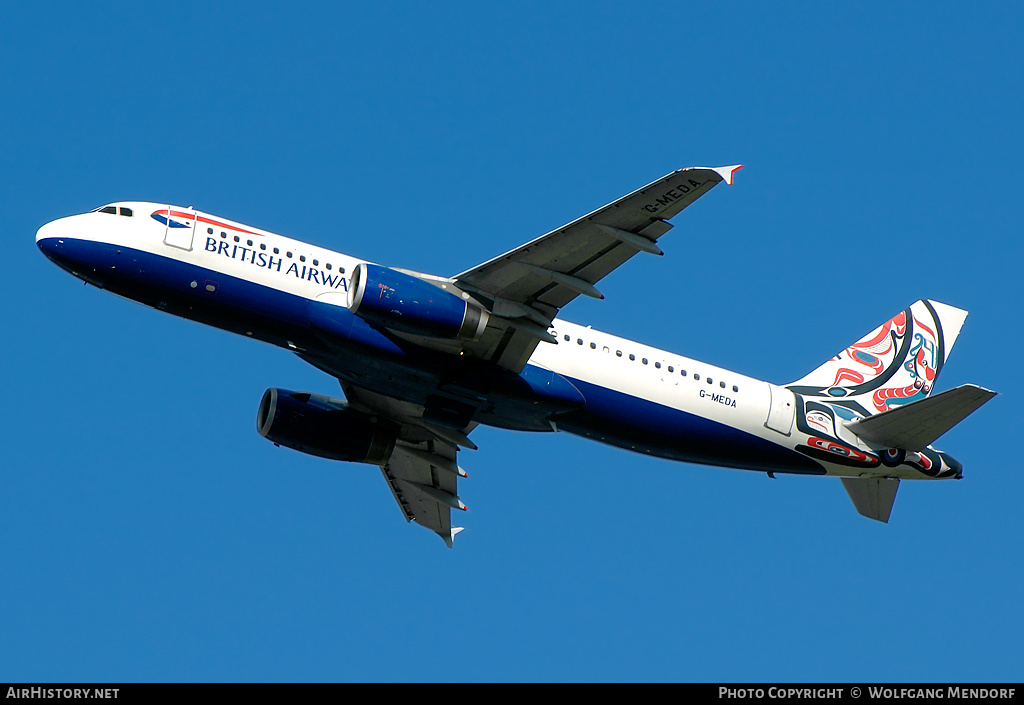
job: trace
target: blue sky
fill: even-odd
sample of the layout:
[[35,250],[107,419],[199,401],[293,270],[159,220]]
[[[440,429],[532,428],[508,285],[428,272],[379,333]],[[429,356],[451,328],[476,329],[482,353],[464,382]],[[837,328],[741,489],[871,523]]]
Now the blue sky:
[[[6,451],[0,481],[0,681],[443,681],[510,680],[717,681],[1019,681],[1024,612],[1020,604],[1023,471],[1010,456],[1019,439],[1021,259],[1021,10],[1012,3],[782,4],[445,3],[300,4],[10,3],[2,5],[0,175],[6,217],[3,321],[6,401],[1,412]],[[523,434],[480,428],[460,493],[470,508],[454,549],[403,519],[377,469],[314,459],[269,444],[254,431],[259,395],[271,385],[334,394],[337,383],[281,350],[155,312],[80,283],[48,262],[34,247],[35,229],[55,218],[129,198],[179,203],[387,264],[449,276],[491,258],[682,166],[735,164],[748,166],[675,220],[662,258],[637,257],[601,284],[605,301],[576,300],[563,317],[776,383],[795,380],[918,298],[930,297],[971,311],[937,388],[974,382],[1002,393],[937,444],[965,464],[964,481],[902,484],[889,526],[858,517],[838,480],[762,475],[653,460],[563,434]]]

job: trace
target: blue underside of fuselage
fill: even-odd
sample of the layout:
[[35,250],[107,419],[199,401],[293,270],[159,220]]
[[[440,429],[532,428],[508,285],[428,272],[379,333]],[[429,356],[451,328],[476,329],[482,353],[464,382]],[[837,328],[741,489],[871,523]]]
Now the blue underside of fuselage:
[[559,429],[631,450],[681,461],[763,471],[823,475],[826,471],[817,463],[794,451],[730,426],[693,414],[573,378],[568,378],[586,398],[586,406],[581,410],[558,415],[557,422]]
[[[823,466],[801,454],[735,428],[702,417],[576,379],[566,378],[586,401],[582,408],[561,389],[556,397],[545,397],[544,377],[550,373],[530,365],[517,377],[494,366],[424,349],[373,326],[341,307],[332,307],[330,330],[311,324],[311,300],[264,285],[144,251],[85,240],[62,238],[41,240],[38,247],[56,264],[90,283],[164,311],[299,352],[309,362],[344,381],[386,395],[424,405],[446,389],[455,389],[441,401],[455,408],[475,408],[472,419],[482,424],[521,430],[550,430],[548,419],[554,418],[559,429],[629,450],[675,460],[755,470],[824,475]],[[485,402],[474,398],[465,381],[484,376],[489,390]]]

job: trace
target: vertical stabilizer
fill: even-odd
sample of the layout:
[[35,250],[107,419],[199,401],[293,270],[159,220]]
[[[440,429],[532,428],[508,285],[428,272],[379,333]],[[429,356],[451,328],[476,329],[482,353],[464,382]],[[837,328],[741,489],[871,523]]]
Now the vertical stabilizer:
[[901,312],[803,378],[786,387],[805,397],[822,397],[831,402],[854,408],[864,415],[873,415],[925,398],[930,394],[967,315],[966,311],[934,301],[920,300]]
[[969,312],[935,301],[930,300],[922,303],[929,304],[939,322],[939,326],[945,340],[943,363],[946,360]]

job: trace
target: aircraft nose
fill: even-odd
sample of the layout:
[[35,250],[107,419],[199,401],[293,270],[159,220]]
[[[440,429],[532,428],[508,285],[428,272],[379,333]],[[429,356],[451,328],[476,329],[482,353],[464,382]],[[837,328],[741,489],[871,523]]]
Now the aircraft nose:
[[75,216],[69,216],[48,223],[39,228],[36,234],[36,245],[46,257],[59,266],[70,271],[74,260],[76,259],[74,247],[75,245],[74,234],[76,230],[72,221]]
[[39,248],[48,258],[53,259],[58,253],[61,245],[57,223],[60,221],[53,221],[44,225],[37,231],[36,238],[36,243]]

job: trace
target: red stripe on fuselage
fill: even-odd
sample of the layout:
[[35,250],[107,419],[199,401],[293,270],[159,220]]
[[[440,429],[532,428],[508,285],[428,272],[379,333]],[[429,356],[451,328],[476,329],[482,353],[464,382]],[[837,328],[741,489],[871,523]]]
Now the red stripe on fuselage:
[[263,235],[240,227],[231,225],[191,212],[163,209],[156,211],[156,213],[169,214],[170,217],[177,217],[191,219],[195,217],[196,221],[243,233],[262,237]]

